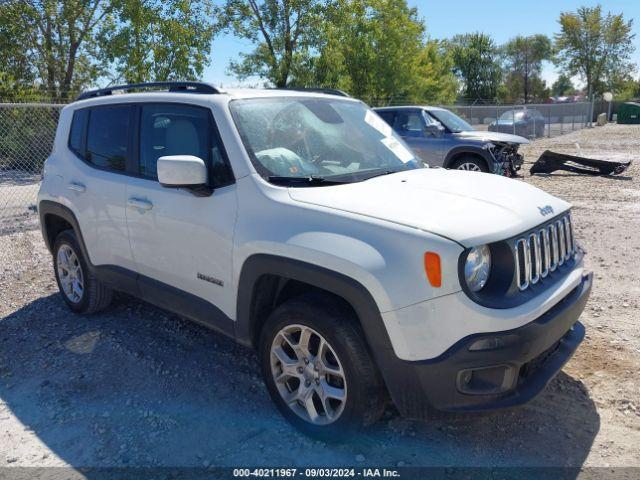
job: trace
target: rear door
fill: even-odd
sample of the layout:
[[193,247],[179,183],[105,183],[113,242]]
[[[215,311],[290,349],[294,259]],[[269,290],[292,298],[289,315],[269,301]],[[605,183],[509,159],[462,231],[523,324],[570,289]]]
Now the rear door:
[[128,178],[127,164],[131,154],[130,130],[133,119],[133,109],[128,105],[109,105],[92,107],[76,110],[73,116],[68,145],[63,154],[69,156],[62,180],[65,186],[64,192],[78,220],[91,263],[98,266],[117,267],[133,269],[133,261],[128,239],[125,211],[126,185]]
[[[126,215],[130,241],[136,268],[141,275],[139,282],[142,293],[155,303],[174,309],[183,302],[182,309],[187,317],[192,310],[204,311],[211,305],[233,318],[236,305],[231,303],[233,296],[228,293],[232,287],[232,244],[237,208],[235,183],[210,108],[174,103],[145,103],[137,106],[137,131],[134,156],[139,175],[128,184],[126,193],[127,203]],[[157,178],[157,158],[167,155],[193,155],[204,159],[209,171],[209,184],[215,189],[211,196],[197,196],[187,189],[167,188],[160,185]]]

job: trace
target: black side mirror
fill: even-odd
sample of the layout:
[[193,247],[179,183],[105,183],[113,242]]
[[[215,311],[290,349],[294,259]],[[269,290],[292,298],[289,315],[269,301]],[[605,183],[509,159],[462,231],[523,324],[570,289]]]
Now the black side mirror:
[[424,130],[426,136],[441,137],[444,133],[445,130],[443,126],[439,123],[434,123],[432,124],[426,125]]

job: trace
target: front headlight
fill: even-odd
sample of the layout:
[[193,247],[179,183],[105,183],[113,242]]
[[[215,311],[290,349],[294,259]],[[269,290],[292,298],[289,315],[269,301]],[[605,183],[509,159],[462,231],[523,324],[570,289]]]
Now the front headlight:
[[470,250],[467,256],[464,268],[464,275],[468,288],[473,292],[478,292],[485,286],[488,280],[491,268],[491,256],[489,247],[486,245],[481,245],[483,246],[474,247]]

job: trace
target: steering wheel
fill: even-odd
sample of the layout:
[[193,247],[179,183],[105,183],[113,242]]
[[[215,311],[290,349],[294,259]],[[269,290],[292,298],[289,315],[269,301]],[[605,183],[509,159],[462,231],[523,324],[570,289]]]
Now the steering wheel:
[[283,147],[295,152],[306,162],[315,163],[315,159],[313,159],[307,136],[309,130],[295,113],[296,104],[284,109],[278,113],[270,123],[267,137],[269,145],[273,147]]

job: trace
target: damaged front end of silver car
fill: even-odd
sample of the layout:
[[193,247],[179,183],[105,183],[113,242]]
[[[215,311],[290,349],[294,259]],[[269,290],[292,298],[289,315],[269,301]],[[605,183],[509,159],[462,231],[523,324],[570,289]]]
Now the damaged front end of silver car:
[[519,144],[513,143],[493,141],[488,149],[495,161],[495,169],[494,173],[510,177],[517,177],[517,172],[521,169],[524,162],[524,158],[522,154],[518,153]]

